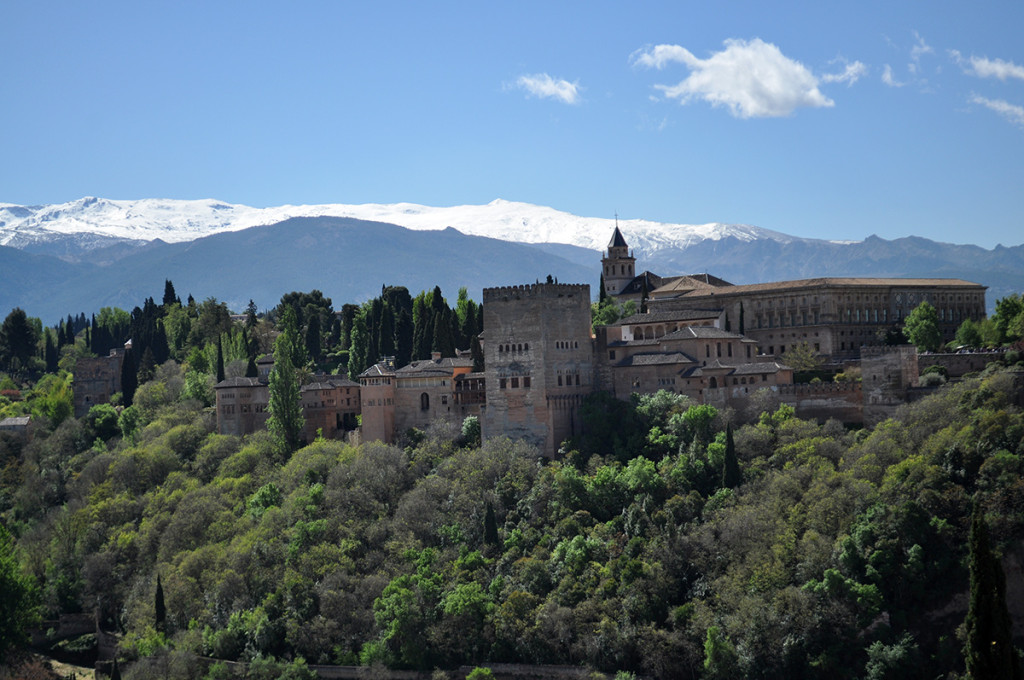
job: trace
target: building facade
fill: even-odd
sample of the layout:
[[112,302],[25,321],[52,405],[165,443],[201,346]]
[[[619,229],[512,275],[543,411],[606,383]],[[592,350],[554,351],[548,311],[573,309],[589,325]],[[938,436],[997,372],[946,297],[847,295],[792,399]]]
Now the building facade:
[[503,436],[530,441],[551,457],[555,455],[561,442],[581,432],[580,410],[584,397],[594,391],[594,354],[590,322],[590,285],[548,283],[483,289],[485,378],[486,403],[481,418],[482,437],[486,439]]

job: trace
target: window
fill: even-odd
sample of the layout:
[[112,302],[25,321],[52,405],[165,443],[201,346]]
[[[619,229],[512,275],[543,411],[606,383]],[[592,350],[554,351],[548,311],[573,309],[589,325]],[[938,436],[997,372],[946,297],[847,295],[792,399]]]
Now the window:
[[558,375],[557,380],[558,387],[563,385],[563,380],[561,375]]
[[614,360],[616,358],[616,354],[615,350],[610,350],[609,353],[609,358],[610,360]]
[[507,379],[505,378],[500,378],[499,381],[499,388],[503,390],[504,389],[506,389],[507,385]]
[[523,387],[528,390],[531,386],[531,376],[527,376],[523,378]]
[[517,377],[512,377],[511,380],[511,387],[514,388],[518,388],[519,386],[519,378]]
[[429,396],[426,392],[420,394],[420,406],[421,410],[429,410]]

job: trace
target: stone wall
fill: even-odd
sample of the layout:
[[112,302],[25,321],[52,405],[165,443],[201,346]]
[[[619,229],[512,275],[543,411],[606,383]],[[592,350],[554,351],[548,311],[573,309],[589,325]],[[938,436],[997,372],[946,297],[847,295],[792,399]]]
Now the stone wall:
[[77,419],[85,416],[93,405],[109,403],[111,397],[121,390],[121,371],[124,355],[122,350],[113,350],[109,356],[103,357],[79,359],[75,366],[73,384],[74,415]]
[[996,350],[992,351],[984,351],[957,353],[926,353],[918,356],[918,367],[922,371],[929,367],[936,365],[944,367],[947,371],[950,378],[960,378],[967,374],[982,371],[991,361],[1001,361],[1004,355],[1004,350]]
[[794,407],[797,417],[822,422],[832,418],[848,424],[859,424],[863,422],[863,392],[861,383],[856,382],[836,383],[825,382],[816,384],[779,385],[777,391],[780,401]]
[[563,440],[580,433],[581,424],[579,410],[584,396],[594,390],[594,359],[590,328],[590,290],[588,285],[570,284],[535,284],[487,289],[483,290],[486,405],[480,414],[483,439],[504,436],[524,439],[540,447],[546,455],[554,456]]

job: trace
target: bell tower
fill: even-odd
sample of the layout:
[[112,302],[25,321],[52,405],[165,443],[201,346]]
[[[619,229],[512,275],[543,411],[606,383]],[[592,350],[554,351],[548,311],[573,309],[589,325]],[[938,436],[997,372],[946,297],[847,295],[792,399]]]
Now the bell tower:
[[616,215],[616,225],[611,239],[608,245],[607,256],[602,259],[604,290],[606,295],[617,296],[635,277],[635,261],[623,236],[619,229]]

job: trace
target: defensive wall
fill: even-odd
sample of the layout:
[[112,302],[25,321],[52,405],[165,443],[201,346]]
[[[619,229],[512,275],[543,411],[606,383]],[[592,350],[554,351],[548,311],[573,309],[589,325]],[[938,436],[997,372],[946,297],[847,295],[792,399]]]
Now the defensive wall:
[[932,366],[941,366],[946,369],[950,378],[959,378],[965,375],[983,370],[990,362],[1002,360],[1006,350],[1000,350],[953,353],[935,353],[919,354],[918,363],[921,372]]
[[778,385],[777,391],[780,401],[794,407],[796,417],[823,422],[832,418],[848,424],[859,424],[863,422],[863,390],[860,382],[822,382],[785,385]]

